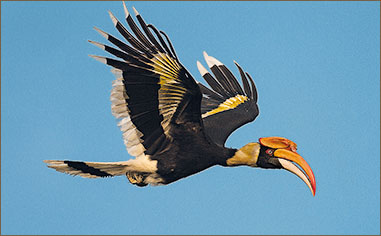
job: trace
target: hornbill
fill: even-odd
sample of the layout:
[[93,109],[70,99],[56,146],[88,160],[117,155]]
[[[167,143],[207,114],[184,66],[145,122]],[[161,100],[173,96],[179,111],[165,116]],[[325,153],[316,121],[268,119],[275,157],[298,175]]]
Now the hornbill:
[[111,112],[119,121],[118,125],[123,133],[123,138],[129,154],[136,158],[118,162],[91,162],[60,160],[45,160],[49,167],[58,171],[87,178],[108,177],[126,175],[130,183],[140,186],[153,185],[165,185],[204,170],[215,165],[230,167],[246,165],[247,166],[274,169],[286,169],[301,178],[315,195],[316,188],[315,177],[309,165],[296,151],[297,145],[288,139],[280,137],[265,137],[237,149],[224,147],[225,142],[230,134],[242,125],[255,120],[259,113],[257,102],[257,91],[252,77],[235,62],[242,81],[242,87],[231,71],[222,63],[204,52],[204,58],[212,74],[197,60],[197,66],[201,75],[209,85],[209,88],[197,82],[181,63],[167,35],[151,24],[147,25],[140,14],[133,8],[137,20],[140,25],[139,29],[123,1],[126,20],[132,33],[109,11],[111,19],[116,28],[128,43],[124,42],[109,34],[95,27],[93,28],[116,47],[112,47],[89,40],[93,44],[113,55],[114,58],[89,55],[95,59],[111,67],[116,77],[111,92]]

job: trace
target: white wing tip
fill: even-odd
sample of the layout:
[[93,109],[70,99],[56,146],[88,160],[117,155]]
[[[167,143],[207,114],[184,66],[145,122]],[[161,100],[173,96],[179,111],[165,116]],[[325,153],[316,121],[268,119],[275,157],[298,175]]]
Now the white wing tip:
[[203,76],[208,73],[207,69],[198,61],[197,62],[197,67],[201,75],[202,76]]
[[220,62],[220,61],[213,57],[208,55],[205,51],[203,52],[205,60],[209,67],[210,68],[214,66],[214,65],[219,66],[224,64]]
[[240,67],[240,66],[234,59],[233,61],[236,65]]
[[94,26],[93,28],[101,35],[105,38],[108,39],[108,34],[98,28]]
[[109,14],[111,19],[112,20],[114,25],[116,26],[118,21],[114,15],[113,15],[111,11],[108,11]]
[[103,50],[105,50],[105,45],[102,44],[91,40],[89,40],[87,41],[98,47],[102,49]]
[[125,1],[123,1],[123,6],[126,18],[129,16],[129,13],[125,3]]
[[134,12],[136,16],[140,14],[139,13],[135,8],[136,7],[132,7]]
[[107,59],[103,57],[94,55],[87,55],[102,63],[107,64]]

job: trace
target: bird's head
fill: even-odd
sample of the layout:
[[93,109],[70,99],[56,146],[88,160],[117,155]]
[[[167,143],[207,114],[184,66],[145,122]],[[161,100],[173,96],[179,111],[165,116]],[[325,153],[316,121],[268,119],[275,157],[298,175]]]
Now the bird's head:
[[295,143],[285,138],[279,137],[266,137],[264,138],[260,138],[258,143],[250,143],[238,150],[233,157],[227,159],[226,163],[228,166],[247,165],[253,167],[276,169],[285,169],[295,174],[305,182],[310,189],[313,195],[315,195],[316,189],[316,184],[314,175],[312,170],[305,160],[296,152],[297,146]]

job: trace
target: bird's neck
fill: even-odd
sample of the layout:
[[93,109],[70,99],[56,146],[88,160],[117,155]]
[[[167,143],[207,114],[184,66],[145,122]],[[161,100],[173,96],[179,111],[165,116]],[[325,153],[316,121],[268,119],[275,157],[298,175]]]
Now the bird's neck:
[[260,150],[260,144],[258,143],[248,143],[248,144],[237,150],[238,149],[234,149],[224,148],[226,149],[224,158],[224,162],[220,165],[227,166],[233,166],[246,165],[250,166],[255,167],[257,162]]

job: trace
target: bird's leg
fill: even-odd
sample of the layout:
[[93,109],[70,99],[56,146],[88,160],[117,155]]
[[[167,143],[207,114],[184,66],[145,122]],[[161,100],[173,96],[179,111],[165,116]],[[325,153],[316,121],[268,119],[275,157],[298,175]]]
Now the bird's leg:
[[147,185],[144,181],[148,175],[148,173],[135,172],[131,171],[132,172],[127,172],[126,175],[130,183],[136,185],[140,187],[143,187]]

